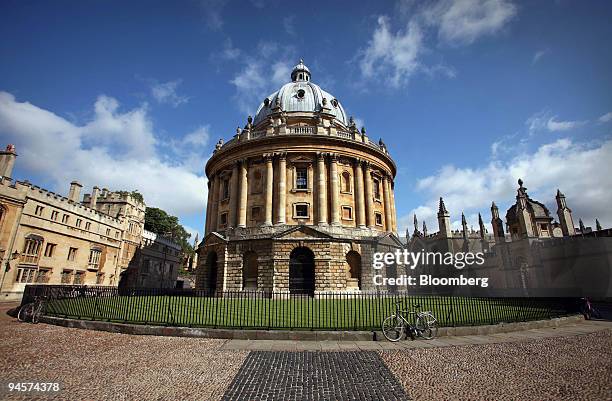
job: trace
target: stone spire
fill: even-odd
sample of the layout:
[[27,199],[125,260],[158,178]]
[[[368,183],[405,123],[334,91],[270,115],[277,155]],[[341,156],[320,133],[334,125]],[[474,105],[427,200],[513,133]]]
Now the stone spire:
[[557,212],[558,217],[562,232],[564,236],[571,236],[576,234],[572,216],[572,211],[567,207],[565,195],[558,189],[556,196],[556,202],[558,207]]
[[480,212],[478,215],[479,228],[480,230],[480,235],[483,240],[485,237],[485,228]]
[[519,222],[521,234],[528,238],[534,237],[536,236],[533,229],[533,225],[532,218],[527,206],[528,202],[527,188],[524,187],[522,179],[519,178],[518,181],[519,187],[517,191],[516,204],[516,209],[517,217]]
[[426,223],[427,222],[423,221],[423,236],[426,237],[427,237],[428,233]]
[[583,219],[579,219],[579,228],[581,232],[581,234],[584,234],[586,231],[585,225],[584,224],[582,220]]
[[469,239],[467,222],[464,214],[462,211],[462,225],[463,237],[464,241],[463,242],[463,251],[466,252],[469,250]]
[[419,234],[418,226],[418,222],[417,217],[415,212],[413,221],[414,227],[414,231],[413,235],[416,236],[418,234]]
[[439,210],[437,214],[438,222],[438,226],[439,236],[443,238],[451,238],[452,236],[450,220],[450,215],[445,206],[444,201],[442,197],[440,197],[439,204]]
[[598,220],[597,218],[596,221],[596,229],[597,231],[601,231],[602,229],[602,227],[599,221]]

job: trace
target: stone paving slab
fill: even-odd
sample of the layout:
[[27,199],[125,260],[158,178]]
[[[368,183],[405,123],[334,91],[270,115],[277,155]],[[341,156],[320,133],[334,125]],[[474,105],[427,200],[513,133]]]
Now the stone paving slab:
[[259,400],[276,401],[354,400],[383,400],[392,401],[409,400],[402,387],[376,352],[265,352],[255,351],[250,353],[222,398],[225,401]]

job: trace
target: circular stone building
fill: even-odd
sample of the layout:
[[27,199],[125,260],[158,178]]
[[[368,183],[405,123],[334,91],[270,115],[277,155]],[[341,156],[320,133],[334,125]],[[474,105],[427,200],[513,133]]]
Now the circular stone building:
[[[364,129],[358,130],[338,99],[312,82],[310,70],[300,61],[292,70],[291,81],[264,99],[255,116],[226,143],[220,140],[205,167],[209,185],[205,237],[198,249],[197,288],[221,293],[231,291],[263,291],[267,293],[304,293],[313,295],[330,292],[357,292],[376,288],[371,277],[382,272],[372,270],[372,252],[393,251],[402,246],[398,238],[394,196],[395,164],[381,139],[377,144],[369,139]],[[397,273],[382,271],[385,276]]]

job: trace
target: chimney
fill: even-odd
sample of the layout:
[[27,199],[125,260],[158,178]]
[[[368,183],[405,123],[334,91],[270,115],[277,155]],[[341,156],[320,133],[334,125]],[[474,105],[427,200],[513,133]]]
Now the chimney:
[[96,186],[94,186],[93,189],[90,200],[90,204],[89,207],[93,209],[96,209],[98,194],[99,196],[99,191],[100,189]]
[[76,181],[72,181],[70,184],[68,199],[73,202],[78,203],[79,201],[80,193],[82,186],[81,184]]
[[12,171],[17,155],[15,151],[15,146],[11,144],[6,146],[5,151],[0,151],[0,177],[4,177],[11,178]]
[[103,197],[107,197],[109,192],[110,191],[106,188],[104,188],[103,187],[101,196]]

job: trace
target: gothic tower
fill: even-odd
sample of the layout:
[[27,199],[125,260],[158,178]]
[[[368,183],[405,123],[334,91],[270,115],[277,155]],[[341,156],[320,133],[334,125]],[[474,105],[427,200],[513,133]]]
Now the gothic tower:
[[561,227],[563,235],[566,236],[571,236],[575,235],[575,229],[572,217],[572,211],[567,207],[565,195],[561,193],[559,189],[557,190],[556,200],[558,208],[557,213]]

